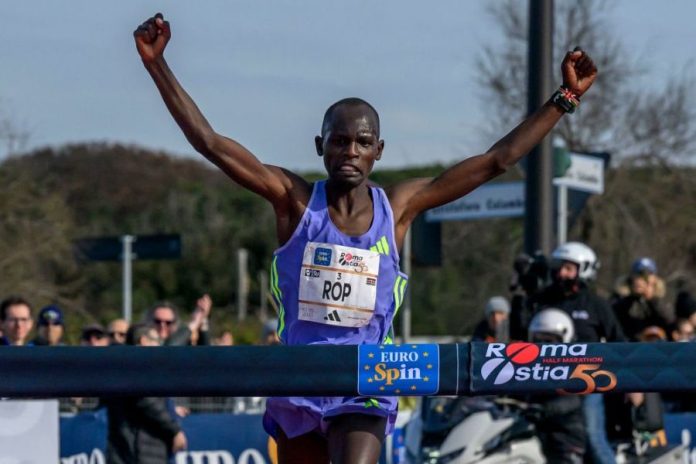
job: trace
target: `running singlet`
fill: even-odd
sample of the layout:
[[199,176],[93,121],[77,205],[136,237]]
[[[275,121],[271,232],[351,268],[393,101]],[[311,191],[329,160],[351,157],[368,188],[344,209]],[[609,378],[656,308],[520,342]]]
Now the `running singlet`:
[[325,181],[315,183],[312,196],[299,225],[286,244],[274,252],[271,274],[271,290],[279,309],[278,334],[284,344],[290,345],[307,344],[376,344],[388,342],[393,318],[403,298],[408,278],[399,271],[399,258],[395,243],[392,211],[385,193],[381,188],[371,187],[373,203],[373,221],[368,231],[361,236],[353,237],[342,233],[331,221],[327,207]]
[[[408,279],[399,269],[399,258],[395,242],[393,213],[385,193],[381,188],[370,187],[373,205],[373,220],[368,232],[356,237],[345,235],[332,222],[328,212],[324,180],[315,183],[310,201],[296,230],[287,243],[274,252],[271,274],[271,290],[279,309],[278,335],[283,343],[289,345],[320,344],[346,345],[391,343],[391,331],[392,321],[402,301]],[[325,433],[330,417],[347,413],[358,413],[379,415],[388,418],[386,433],[391,433],[396,415],[396,397],[308,397],[268,398],[264,426],[270,434],[275,435],[275,427],[280,426],[290,438],[315,430]]]

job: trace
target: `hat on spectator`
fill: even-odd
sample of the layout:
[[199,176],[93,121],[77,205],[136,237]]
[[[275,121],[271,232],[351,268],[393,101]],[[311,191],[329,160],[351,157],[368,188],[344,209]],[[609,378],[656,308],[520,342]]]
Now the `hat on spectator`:
[[510,306],[506,298],[501,296],[494,296],[488,300],[485,309],[485,315],[488,316],[494,312],[499,312],[507,314],[511,313],[510,312]]
[[103,326],[97,323],[92,323],[94,324],[89,324],[83,327],[81,333],[81,340],[89,340],[93,336],[98,336],[102,337],[106,336],[106,332]]
[[654,260],[648,257],[641,257],[633,262],[631,269],[631,274],[657,274],[657,268],[656,264]]
[[264,339],[277,331],[278,321],[278,319],[274,318],[270,319],[263,324],[261,337]]
[[56,325],[64,325],[64,321],[63,314],[62,310],[56,305],[50,305],[41,309],[38,315],[37,322],[39,326]]

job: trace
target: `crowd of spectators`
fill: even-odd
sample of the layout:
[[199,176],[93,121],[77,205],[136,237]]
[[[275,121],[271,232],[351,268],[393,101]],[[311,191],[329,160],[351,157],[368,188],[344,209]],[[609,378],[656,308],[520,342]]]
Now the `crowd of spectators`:
[[[575,342],[693,342],[696,325],[696,301],[690,293],[681,291],[672,305],[666,298],[666,283],[659,275],[657,263],[651,257],[638,257],[623,276],[618,278],[609,298],[601,298],[595,290],[594,281],[600,263],[593,250],[581,243],[574,242],[559,246],[549,258],[524,256],[516,261],[517,274],[513,279],[511,303],[503,296],[496,296],[487,301],[482,319],[476,327],[472,337],[472,341],[499,342],[522,340],[536,341],[528,331],[534,316],[546,311],[561,311],[571,322]],[[657,393],[633,393],[629,394],[589,394],[577,406],[584,416],[585,427],[576,427],[573,434],[582,429],[588,447],[581,453],[596,463],[615,463],[615,454],[610,445],[610,441],[632,442],[638,434],[652,437],[651,445],[666,445],[663,427],[663,412],[696,412],[696,401],[691,400],[690,395],[661,395]],[[577,443],[555,431],[561,446],[571,443],[577,449]]]
[[[99,399],[71,398],[62,400],[61,406],[67,405],[69,410],[89,409],[93,407],[106,407],[108,420],[107,449],[107,461],[113,463],[167,463],[174,453],[187,447],[187,439],[180,426],[180,419],[189,413],[188,405],[201,401],[213,402],[233,412],[263,411],[264,398],[218,398],[186,399],[187,405],[178,404],[173,398],[139,397],[120,397]],[[100,347],[127,345],[142,347],[214,345],[229,346],[234,345],[234,337],[230,331],[222,332],[219,337],[211,338],[209,319],[213,304],[209,295],[204,295],[197,300],[188,321],[180,320],[180,312],[173,303],[165,301],[156,302],[146,311],[142,321],[131,324],[123,318],[113,319],[105,326],[97,322],[91,322],[80,328],[79,346]],[[65,346],[66,318],[63,310],[55,304],[44,307],[34,316],[33,308],[27,299],[17,296],[9,296],[0,303],[0,346]],[[268,345],[280,343],[276,332],[277,318],[263,323],[258,343]],[[29,337],[36,326],[34,339]]]

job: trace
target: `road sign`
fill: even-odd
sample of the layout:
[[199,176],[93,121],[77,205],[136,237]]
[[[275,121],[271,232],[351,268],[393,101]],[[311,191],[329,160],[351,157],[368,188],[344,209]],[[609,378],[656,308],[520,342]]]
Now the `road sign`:
[[553,180],[554,185],[559,186],[564,186],[571,189],[600,194],[604,191],[604,169],[605,161],[604,157],[574,153],[570,152],[571,165],[562,177],[558,177]]
[[[179,234],[157,234],[151,235],[132,236],[132,259],[143,260],[179,259],[181,255],[181,240]],[[92,261],[121,261],[123,257],[123,237],[109,237],[87,238],[75,241],[76,254],[81,259]]]
[[502,182],[484,185],[476,189],[464,197],[439,207],[426,211],[426,219],[429,222],[459,220],[466,220],[499,217],[518,217],[524,214],[525,199],[524,182],[519,181],[515,182]]

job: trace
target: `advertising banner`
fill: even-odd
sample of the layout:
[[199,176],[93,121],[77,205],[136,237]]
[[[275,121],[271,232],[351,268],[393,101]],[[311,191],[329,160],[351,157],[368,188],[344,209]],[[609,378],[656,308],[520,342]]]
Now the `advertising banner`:
[[39,464],[55,462],[58,454],[58,400],[8,400],[0,399],[0,463],[6,463]]
[[510,393],[578,393],[583,394],[608,392],[693,391],[696,381],[696,367],[693,362],[696,352],[696,344],[676,343],[603,343],[581,344],[538,344],[519,342],[510,344],[494,343],[471,343],[471,385],[473,394]]
[[[182,419],[182,428],[187,438],[188,450],[177,453],[173,460],[174,464],[270,464],[269,451],[269,439],[262,426],[262,414],[193,414]],[[102,464],[106,462],[107,417],[105,408],[94,412],[86,412],[60,419],[61,437],[61,464]],[[55,458],[35,462],[55,462]],[[56,445],[53,456],[58,454]]]

